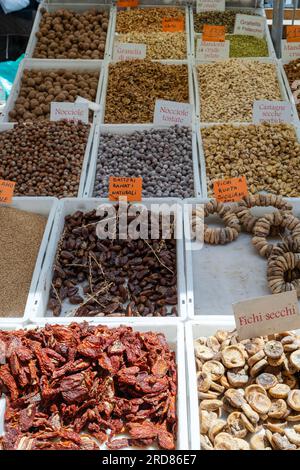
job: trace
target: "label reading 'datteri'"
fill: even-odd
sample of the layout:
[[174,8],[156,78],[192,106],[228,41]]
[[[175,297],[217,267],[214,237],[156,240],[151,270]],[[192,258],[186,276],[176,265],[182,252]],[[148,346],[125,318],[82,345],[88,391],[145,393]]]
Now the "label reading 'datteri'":
[[196,58],[200,60],[212,60],[227,59],[229,58],[230,42],[227,40],[223,42],[203,42],[202,39],[198,39],[197,42]]
[[5,180],[0,180],[0,203],[5,203],[10,204],[12,201],[14,190],[16,183],[11,181]]
[[244,196],[248,195],[247,181],[245,176],[241,176],[222,180],[218,180],[214,182],[213,187],[214,194],[216,199],[220,202],[237,202],[241,200]]
[[300,58],[300,42],[287,42],[287,40],[282,40],[281,46],[282,52],[282,59],[285,59],[290,60]]
[[117,177],[111,176],[109,179],[109,200],[114,201],[118,201],[120,197],[126,197],[128,201],[132,201],[136,202],[141,201],[142,197],[142,177]]
[[127,43],[118,43],[114,45],[114,50],[113,59],[116,61],[122,61],[131,60],[142,59],[146,58],[146,55],[147,49],[145,44]]
[[266,19],[263,17],[248,15],[241,14],[237,14],[236,17],[234,29],[234,34],[243,35],[249,35],[258,37],[263,38],[265,34],[266,23]]
[[87,125],[89,121],[89,112],[88,103],[79,103],[57,102],[51,102],[51,107],[50,120],[53,121],[65,120],[72,121],[81,121]]
[[196,7],[196,13],[198,13],[210,11],[225,11],[225,0],[197,0]]
[[258,124],[264,122],[266,122],[274,124],[284,122],[288,123],[292,121],[292,110],[290,102],[278,101],[256,100],[258,101],[254,101],[253,108],[253,123]]
[[168,124],[173,125],[189,126],[192,121],[192,107],[190,104],[163,100],[156,100],[154,114],[154,119],[153,123],[157,125],[164,125]]
[[265,296],[240,302],[233,305],[236,326],[238,334],[240,340],[279,333],[300,328],[300,316],[296,291],[290,291],[283,293]]

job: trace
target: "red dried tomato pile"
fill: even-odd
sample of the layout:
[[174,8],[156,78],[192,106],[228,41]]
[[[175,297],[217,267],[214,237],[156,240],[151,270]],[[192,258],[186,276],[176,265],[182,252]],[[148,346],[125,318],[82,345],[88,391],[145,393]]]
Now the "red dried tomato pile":
[[175,449],[177,421],[176,413],[177,377],[175,355],[169,348],[164,335],[151,332],[141,333],[125,326],[110,328],[102,325],[92,326],[85,322],[80,324],[74,323],[68,326],[52,325],[32,330],[0,331],[0,345],[5,346],[0,349],[0,391],[8,395],[5,416],[5,435],[0,440],[0,448],[7,450],[18,449],[45,450],[72,449],[98,449],[105,441],[108,449],[118,449],[129,446],[157,446],[163,449]]

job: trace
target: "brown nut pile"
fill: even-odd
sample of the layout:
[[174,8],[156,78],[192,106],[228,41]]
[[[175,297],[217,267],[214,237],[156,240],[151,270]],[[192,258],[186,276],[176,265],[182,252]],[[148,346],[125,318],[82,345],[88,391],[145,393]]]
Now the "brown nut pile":
[[237,333],[218,330],[213,336],[197,338],[194,343],[197,372],[197,383],[199,403],[199,414],[201,435],[200,440],[202,450],[291,450],[300,448],[300,387],[299,380],[300,360],[300,337],[292,332],[286,332],[268,337],[261,337],[238,341]]
[[153,118],[156,99],[161,99],[180,102],[189,102],[188,69],[187,65],[170,65],[142,60],[119,62],[109,65],[109,72],[106,98],[105,123],[119,124],[124,123],[144,123],[153,122]]
[[[285,71],[288,79],[289,84],[291,88],[292,93],[293,93],[297,90],[299,90],[299,86],[296,86],[298,84],[295,84],[296,89],[295,87],[293,90],[293,85],[296,81],[300,80],[300,58],[291,61],[287,64],[283,65]],[[300,117],[300,103],[296,104],[296,105],[299,117]]]
[[32,123],[20,123],[15,125],[14,129],[0,133],[0,178],[16,182],[15,196],[42,196],[77,197],[81,174],[82,164],[86,148],[90,127],[82,123],[76,123],[61,121],[54,122],[48,121],[40,121]]
[[185,13],[183,9],[172,7],[156,7],[152,8],[139,8],[123,10],[117,12],[116,27],[116,33],[143,32],[162,32],[162,21],[164,17],[167,18],[178,19],[183,18],[185,21]]
[[62,8],[54,12],[48,12],[44,9],[41,10],[42,14],[39,30],[36,34],[37,40],[36,46],[33,55],[34,58],[47,59],[103,59],[104,57],[109,18],[108,11],[89,10],[82,13],[74,11],[68,10]]
[[[115,230],[116,236],[112,239],[99,239],[97,235],[97,224],[107,216],[98,216],[95,209],[85,213],[78,211],[65,217],[65,226],[58,247],[54,268],[54,274],[48,307],[55,317],[63,313],[73,316],[106,316],[110,317],[123,316],[137,316],[141,317],[154,316],[177,316],[177,279],[176,256],[176,242],[173,228],[170,232],[170,238],[163,238],[160,231],[159,239],[151,239],[151,228],[154,220],[158,227],[162,228],[161,219],[149,211],[148,216],[148,227],[149,239],[119,239],[119,227],[116,222]],[[128,214],[128,224],[135,219],[132,215]],[[115,217],[120,217],[117,204]],[[175,217],[171,215],[171,223]]]
[[288,124],[266,124],[239,126],[225,124],[202,128],[201,132],[203,143],[209,194],[213,193],[213,182],[216,180],[246,175],[249,192],[254,194],[260,191],[265,191],[291,197],[300,197],[300,147],[294,127]]
[[257,16],[252,10],[239,10],[237,9],[235,10],[215,11],[211,11],[198,13],[194,13],[194,31],[197,33],[202,33],[204,24],[211,25],[225,26],[225,31],[230,34],[233,34],[236,16],[238,14],[254,15]]
[[98,87],[99,76],[99,72],[75,71],[61,69],[44,71],[40,70],[24,70],[21,82],[20,91],[13,110],[9,112],[9,117],[11,121],[28,121],[49,119],[50,113],[51,102],[74,102],[78,95],[91,101],[95,101]]
[[200,114],[202,122],[245,122],[252,121],[252,116],[253,104],[255,100],[281,100],[281,94],[275,64],[264,63],[253,60],[249,60],[230,59],[228,60],[215,62],[210,64],[202,64],[197,66],[197,70],[200,99]]
[[119,43],[129,43],[146,44],[147,48],[146,58],[150,60],[160,59],[163,60],[183,60],[187,58],[186,32],[158,32],[154,33],[142,32],[132,32],[134,33],[119,34],[116,38]]

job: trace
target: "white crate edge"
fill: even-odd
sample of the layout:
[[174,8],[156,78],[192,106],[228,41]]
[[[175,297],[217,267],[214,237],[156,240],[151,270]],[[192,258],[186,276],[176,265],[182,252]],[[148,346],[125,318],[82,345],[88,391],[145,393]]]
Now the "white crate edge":
[[34,307],[35,297],[37,287],[45,258],[49,239],[51,235],[55,214],[58,206],[58,199],[53,197],[14,197],[12,203],[9,207],[31,212],[38,213],[38,206],[43,207],[46,214],[48,213],[46,225],[36,260],[35,266],[33,272],[23,317],[10,317],[0,318],[0,326],[6,322],[22,324],[28,320]]
[[[59,201],[53,224],[53,227],[47,250],[45,262],[42,269],[38,285],[36,291],[34,306],[28,319],[31,321],[37,321],[45,318],[49,320],[57,317],[46,317],[47,307],[53,271],[53,266],[58,242],[60,238],[64,224],[64,218],[67,213],[71,213],[77,210],[90,210],[97,207],[102,203],[115,204],[107,199],[95,198],[66,198]],[[177,257],[177,271],[178,317],[163,317],[166,323],[171,321],[175,318],[180,321],[185,321],[187,316],[186,307],[186,286],[184,257],[183,223],[177,225],[178,234],[182,229],[182,236],[177,241],[176,247]],[[177,204],[182,208],[182,200],[177,198],[148,198],[137,204],[145,204],[146,206],[152,204]],[[84,320],[89,321],[93,318],[98,317],[77,317],[67,316],[58,318],[68,323],[72,321]],[[121,317],[130,323],[136,321],[138,317]],[[120,317],[109,317],[110,322],[116,322],[120,321]],[[150,317],[140,317],[139,321],[146,321]]]
[[[152,124],[143,124],[137,125],[133,124],[113,125],[107,124],[98,126],[95,133],[94,138],[88,174],[84,193],[84,197],[93,197],[93,193],[96,174],[98,151],[101,135],[106,133],[119,134],[129,134],[135,131],[141,131],[153,129],[166,129],[172,126],[159,126]],[[199,171],[199,151],[197,141],[196,127],[194,123],[191,127],[192,131],[192,151],[193,169],[194,191],[194,195],[198,197],[202,195],[202,185],[201,174]]]
[[[41,9],[45,9],[49,12],[52,12],[62,8],[65,8],[69,10],[79,11],[83,12],[91,8],[95,8],[109,11],[109,20],[107,32],[104,56],[103,60],[107,60],[110,56],[111,42],[111,37],[110,37],[112,25],[111,10],[111,4],[97,3],[90,0],[86,2],[83,0],[77,3],[73,3],[72,0],[68,1],[68,3],[60,3],[58,2],[48,3],[46,2],[39,5],[35,18],[31,32],[29,40],[25,53],[25,58],[32,58],[37,42],[36,33],[39,32],[39,28],[41,19],[42,18]],[[58,59],[43,59],[46,60],[60,60]],[[63,60],[70,60],[68,59],[60,59]],[[82,60],[80,59],[73,59],[76,60]]]
[[[142,322],[130,323],[125,319],[119,320],[118,324],[104,319],[89,319],[90,325],[104,325],[110,327],[115,327],[119,325],[123,325],[132,327],[138,331],[152,331],[164,333],[169,344],[171,342],[175,344],[170,348],[176,352],[177,378],[177,415],[178,419],[177,436],[177,450],[188,450],[189,446],[188,439],[187,409],[186,390],[185,349],[184,336],[184,328],[183,324],[175,320],[166,324],[161,318],[156,318],[151,322],[148,317],[147,322]],[[66,324],[60,322],[59,319],[52,319],[36,321],[30,324],[24,325],[27,330],[35,327],[42,327],[46,324]],[[0,329],[8,329],[13,330],[19,328],[21,325],[11,322],[7,322],[0,325]],[[167,337],[172,335],[174,338],[173,342]],[[80,317],[77,320],[78,324],[83,321]],[[0,423],[0,436],[1,434],[1,421]],[[1,417],[1,409],[0,414]]]

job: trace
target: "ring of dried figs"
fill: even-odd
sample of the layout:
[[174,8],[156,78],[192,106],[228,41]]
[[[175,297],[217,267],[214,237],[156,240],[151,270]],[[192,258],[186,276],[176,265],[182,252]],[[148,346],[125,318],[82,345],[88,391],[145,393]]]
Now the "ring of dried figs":
[[206,218],[210,215],[217,214],[224,223],[225,227],[220,227],[214,228],[210,227],[206,224],[204,224],[204,239],[205,243],[215,245],[220,244],[222,245],[234,241],[238,236],[241,230],[241,225],[239,220],[235,214],[230,206],[226,206],[213,198],[210,202],[206,203],[204,207],[204,217]]
[[280,256],[268,260],[268,264],[267,275],[268,285],[273,294],[289,291],[296,290],[298,298],[300,295],[300,277],[294,277],[299,276],[300,262],[300,254],[289,252]]

